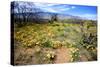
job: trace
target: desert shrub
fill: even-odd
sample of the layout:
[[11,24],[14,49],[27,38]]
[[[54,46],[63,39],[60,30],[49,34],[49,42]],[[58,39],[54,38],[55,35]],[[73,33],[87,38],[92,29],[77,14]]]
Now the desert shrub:
[[62,42],[58,41],[53,41],[53,45],[51,46],[55,49],[58,48],[62,46]]
[[17,27],[22,27],[26,25],[26,23],[24,22],[17,22],[13,24],[16,24]]
[[78,48],[72,47],[70,48],[71,52],[71,62],[79,61],[80,59],[80,53]]
[[[91,55],[92,57],[93,58],[88,60],[95,60],[97,57],[97,35],[96,30],[97,32],[96,27],[91,21],[86,21],[83,25],[83,33],[82,38],[80,42],[80,43]],[[90,30],[91,28],[91,32]]]
[[53,63],[53,61],[55,58],[55,52],[51,50],[49,50],[45,51],[35,52],[35,56],[37,59],[37,61],[35,62],[42,64],[47,63],[45,64],[49,63]]
[[52,47],[52,43],[53,44],[51,40],[50,39],[46,39],[48,40],[45,40],[44,44],[43,42],[42,45],[44,47]]

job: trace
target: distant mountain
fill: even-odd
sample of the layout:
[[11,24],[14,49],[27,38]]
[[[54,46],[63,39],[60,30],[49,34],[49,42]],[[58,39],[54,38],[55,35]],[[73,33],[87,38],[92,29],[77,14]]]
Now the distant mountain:
[[46,19],[51,20],[52,16],[56,15],[58,21],[59,20],[65,20],[69,19],[76,20],[87,20],[87,18],[79,17],[80,16],[75,16],[67,14],[61,14],[57,13],[43,12],[33,12],[35,13],[31,12],[27,12],[23,13],[16,13],[13,15],[17,17],[20,16],[22,17],[23,14],[30,17],[30,18],[39,19]]
[[37,15],[42,19],[51,19],[51,16],[56,15],[56,16],[58,20],[64,20],[71,19],[76,20],[74,19],[79,20],[83,20],[87,19],[82,17],[76,16],[75,16],[68,14],[63,14],[55,13],[43,12],[38,12]]

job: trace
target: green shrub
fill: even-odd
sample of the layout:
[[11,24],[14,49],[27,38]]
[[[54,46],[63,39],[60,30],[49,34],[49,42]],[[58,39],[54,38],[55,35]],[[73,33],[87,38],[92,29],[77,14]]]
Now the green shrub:
[[47,39],[47,41],[46,39],[44,43],[41,44],[45,47],[52,47],[52,43],[53,44],[51,40]]

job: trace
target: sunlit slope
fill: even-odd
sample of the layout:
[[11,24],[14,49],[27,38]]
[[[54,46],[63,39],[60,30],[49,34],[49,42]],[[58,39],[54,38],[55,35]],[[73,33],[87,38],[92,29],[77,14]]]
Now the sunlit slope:
[[[96,59],[97,51],[97,36],[96,32],[97,34],[96,26],[94,25],[90,22],[84,22],[84,24],[83,25],[71,23],[54,22],[52,23],[40,24],[32,23],[21,27],[17,27],[15,23],[14,33],[15,45],[16,47],[16,42],[20,44],[17,45],[25,48],[33,48],[37,46],[44,48],[50,48],[50,52],[53,48],[54,49],[53,52],[57,51],[55,50],[61,48],[62,50],[62,47],[66,48],[68,53],[69,51],[70,53],[69,52],[70,56],[69,54],[70,58],[70,61],[68,62],[79,61],[83,61],[94,60]],[[54,59],[55,62],[59,62],[59,60],[55,61]],[[61,54],[56,54],[59,55]],[[58,53],[60,53],[59,51]]]

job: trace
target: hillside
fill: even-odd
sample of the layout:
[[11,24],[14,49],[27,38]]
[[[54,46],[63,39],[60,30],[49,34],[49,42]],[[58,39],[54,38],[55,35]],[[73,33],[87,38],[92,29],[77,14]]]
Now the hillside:
[[[92,24],[90,23],[92,22],[85,22],[83,26],[82,26],[79,24],[73,24],[57,22],[53,22],[51,25],[51,23],[43,24],[39,24],[35,23],[27,24],[26,26],[18,27],[17,28],[16,23],[14,28],[15,29],[14,36],[15,44],[14,42],[15,48],[15,58],[14,62],[15,65],[26,64],[42,64],[55,63],[59,63],[74,62],[85,61],[96,60],[97,50],[96,30],[96,26]],[[88,27],[89,25],[89,29]]]

